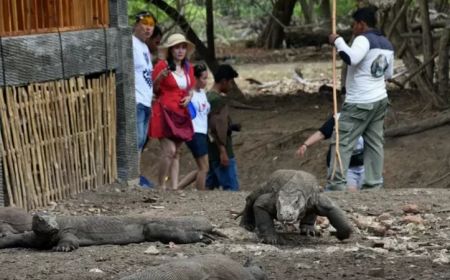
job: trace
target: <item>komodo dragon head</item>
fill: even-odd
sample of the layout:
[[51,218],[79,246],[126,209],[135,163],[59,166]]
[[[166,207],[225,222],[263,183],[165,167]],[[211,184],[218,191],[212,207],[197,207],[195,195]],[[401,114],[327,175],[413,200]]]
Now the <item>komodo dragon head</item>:
[[260,263],[251,258],[250,258],[248,259],[247,259],[244,265],[245,269],[253,276],[255,280],[268,280],[268,277],[264,269]]
[[276,200],[277,220],[281,222],[288,223],[294,223],[302,219],[305,213],[306,205],[306,200],[303,193],[296,185],[288,183],[279,190]]
[[33,231],[37,233],[48,234],[53,234],[59,231],[59,226],[56,220],[56,217],[48,215],[42,214],[36,214],[33,216],[32,223],[32,227]]

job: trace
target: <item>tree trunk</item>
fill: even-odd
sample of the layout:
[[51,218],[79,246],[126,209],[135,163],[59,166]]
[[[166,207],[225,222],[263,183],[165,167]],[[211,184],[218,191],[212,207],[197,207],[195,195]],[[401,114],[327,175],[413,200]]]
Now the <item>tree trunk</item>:
[[278,0],[273,7],[272,16],[266,25],[263,31],[260,35],[257,41],[257,46],[272,49],[280,48],[284,39],[284,26],[289,26],[293,12],[296,0]]
[[215,60],[215,51],[214,32],[214,28],[213,7],[213,0],[206,0],[206,22],[207,24],[206,29],[207,43],[209,52],[209,56],[210,58]]
[[408,124],[402,126],[389,128],[385,130],[384,137],[395,137],[409,135],[417,133],[444,125],[450,122],[450,111],[444,111],[436,116],[426,119],[415,121]]
[[299,0],[300,6],[301,4],[302,12],[303,16],[305,20],[305,24],[311,24],[316,22],[316,20],[314,10],[314,5],[316,1],[314,0]]
[[[422,35],[423,51],[424,61],[428,60],[432,56],[434,52],[432,36],[430,25],[429,10],[428,4],[428,0],[419,0],[418,2],[420,10],[422,29]],[[426,78],[432,82],[433,81],[434,67],[434,62],[431,62],[426,68]]]
[[320,7],[320,12],[321,10],[322,16],[323,18],[328,20],[331,21],[331,11],[330,0],[322,0]]
[[[175,22],[176,22],[186,35],[187,39],[194,43],[196,47],[196,52],[204,59],[210,70],[214,73],[218,69],[219,64],[215,57],[211,57],[210,53],[208,49],[200,39],[187,21],[185,17],[177,12],[178,11],[164,1],[162,0],[146,0],[151,3],[163,11]],[[242,92],[236,85],[230,95],[231,98],[241,99],[245,98],[244,97]]]
[[438,80],[438,93],[441,98],[447,103],[448,108],[450,105],[450,98],[449,67],[449,58],[450,36],[450,19],[446,28],[442,32],[442,36],[440,41],[439,52]]

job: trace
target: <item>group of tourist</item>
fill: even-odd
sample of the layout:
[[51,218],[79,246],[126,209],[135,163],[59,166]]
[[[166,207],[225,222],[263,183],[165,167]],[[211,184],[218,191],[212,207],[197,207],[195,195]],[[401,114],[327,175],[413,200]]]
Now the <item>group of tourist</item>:
[[[208,75],[206,65],[192,65],[189,59],[196,47],[181,34],[171,34],[165,43],[158,48],[158,59],[153,70],[152,58],[149,47],[154,53],[162,35],[161,30],[155,28],[156,20],[154,16],[145,12],[137,15],[133,39],[137,112],[138,149],[142,150],[148,135],[159,140],[161,150],[159,168],[158,184],[160,188],[183,189],[194,181],[199,190],[211,189],[221,187],[225,190],[235,191],[239,189],[236,164],[234,157],[231,138],[232,132],[240,129],[240,125],[232,124],[225,96],[238,74],[230,65],[220,65],[214,74],[214,85],[206,91]],[[345,86],[346,96],[339,115],[331,117],[320,129],[309,137],[296,151],[297,156],[304,156],[307,148],[325,138],[333,138],[328,155],[328,184],[325,190],[354,190],[368,188],[378,188],[383,186],[383,125],[388,103],[385,81],[393,75],[393,45],[375,28],[376,22],[375,10],[371,8],[360,8],[354,14],[352,27],[355,37],[350,47],[338,34],[330,34],[329,42],[336,47],[339,55],[347,66]],[[187,144],[195,159],[198,169],[179,181],[179,151],[183,142]],[[140,185],[151,186],[151,182],[141,175]],[[333,132],[337,120],[339,125],[338,134]],[[336,152],[337,148],[340,156],[340,164],[337,164]]]
[[[214,84],[211,89],[207,91],[208,69],[204,64],[193,65],[189,60],[195,49],[195,45],[186,39],[183,34],[176,33],[169,36],[164,44],[159,45],[162,38],[162,31],[156,24],[156,19],[151,13],[143,12],[136,15],[136,21],[133,34],[133,48],[135,76],[135,88],[137,107],[137,141],[140,154],[148,138],[159,139],[160,147],[158,187],[163,190],[168,189],[172,190],[183,189],[194,181],[198,190],[221,188],[225,190],[238,191],[239,187],[236,164],[233,152],[231,136],[233,130],[240,130],[240,125],[232,124],[225,96],[230,90],[238,74],[230,65],[224,64],[219,66],[213,74],[214,78]],[[180,149],[183,143],[187,145],[196,161],[198,170],[193,171],[180,181],[179,176],[179,159]],[[144,187],[154,187],[153,183],[141,174],[139,184]],[[158,61],[152,60],[152,54],[158,57]]]

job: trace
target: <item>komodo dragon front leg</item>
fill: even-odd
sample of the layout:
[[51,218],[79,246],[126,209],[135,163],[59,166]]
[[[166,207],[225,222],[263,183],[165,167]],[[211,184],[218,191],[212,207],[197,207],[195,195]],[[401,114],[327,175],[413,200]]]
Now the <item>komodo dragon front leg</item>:
[[301,235],[312,236],[320,236],[320,232],[315,230],[315,224],[317,216],[316,213],[312,212],[313,211],[308,211],[304,218],[302,218],[299,225],[300,233]]
[[285,243],[283,238],[276,232],[274,225],[274,220],[276,217],[275,196],[272,192],[267,194],[264,194],[257,198],[253,206],[253,209],[255,217],[255,222],[259,237],[262,238],[263,243],[272,244],[276,244],[280,245]]
[[331,224],[336,230],[336,237],[340,240],[348,239],[353,231],[350,221],[346,217],[345,213],[330,199],[324,195],[320,193],[316,209],[318,215],[327,217]]

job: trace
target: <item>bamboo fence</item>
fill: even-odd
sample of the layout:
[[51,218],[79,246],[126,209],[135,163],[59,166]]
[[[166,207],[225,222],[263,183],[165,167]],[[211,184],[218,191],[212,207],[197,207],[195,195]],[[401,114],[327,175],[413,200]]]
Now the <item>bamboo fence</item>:
[[40,33],[87,29],[92,28],[107,27],[109,24],[109,0],[0,0],[0,36],[13,36]]
[[115,75],[111,73],[92,78],[82,76],[58,81],[31,84],[27,86],[0,88],[1,150],[7,196],[10,204],[27,209],[32,209],[49,204],[49,202],[61,200],[86,190],[94,189],[98,186],[113,183],[117,176],[116,153],[116,118]]

